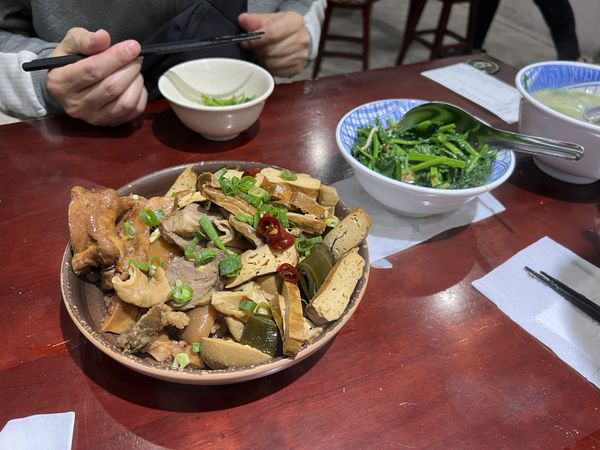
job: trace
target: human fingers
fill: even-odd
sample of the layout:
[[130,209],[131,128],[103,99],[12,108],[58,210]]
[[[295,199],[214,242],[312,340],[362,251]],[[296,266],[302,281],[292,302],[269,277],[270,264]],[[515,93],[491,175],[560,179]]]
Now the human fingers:
[[87,88],[101,81],[115,71],[129,64],[137,58],[141,49],[140,45],[137,41],[131,40],[118,43],[99,53],[88,57],[72,64],[49,71],[48,77],[49,89],[51,84],[60,92],[76,92]]
[[89,31],[83,28],[76,27],[69,30],[63,39],[50,55],[53,56],[60,56],[74,54],[92,55],[103,51],[110,47],[111,39],[107,31],[101,29],[94,32]]
[[[141,62],[137,59],[127,65],[117,70],[99,82],[92,85],[85,89],[71,93],[61,99],[64,110],[70,116],[84,120],[89,123],[98,124],[110,122],[110,117],[106,117],[106,111],[105,106],[117,101],[127,93],[136,88],[134,83],[140,83],[138,77],[143,81],[141,74]],[[127,102],[127,107],[131,108],[131,102]],[[123,114],[119,112],[119,117]]]
[[[284,76],[294,75],[302,71],[308,59],[309,52],[310,38],[302,16],[295,12],[269,14],[240,16],[240,22],[248,26],[257,26],[261,23],[267,39],[254,41],[248,43],[263,65],[275,75]],[[256,17],[251,16],[259,16],[263,21],[257,20],[251,23]]]
[[109,103],[100,109],[98,118],[97,125],[114,126],[129,122],[143,113],[147,104],[148,94],[144,84],[143,76],[139,74],[134,81],[122,95],[118,98]]

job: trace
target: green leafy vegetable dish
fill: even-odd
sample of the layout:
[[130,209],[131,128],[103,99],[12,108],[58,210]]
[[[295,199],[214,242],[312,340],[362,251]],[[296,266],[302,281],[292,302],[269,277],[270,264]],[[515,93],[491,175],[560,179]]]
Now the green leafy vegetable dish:
[[236,105],[248,102],[252,100],[256,97],[255,95],[247,96],[243,93],[238,95],[233,95],[230,97],[224,98],[210,97],[212,96],[202,95],[201,100],[202,103],[207,106],[229,106]]
[[491,173],[492,165],[496,158],[497,149],[490,149],[487,144],[480,146],[473,137],[475,130],[459,132],[455,123],[443,124],[425,120],[409,128],[403,128],[399,122],[388,120],[386,128],[376,119],[374,124],[357,130],[357,139],[352,150],[352,155],[365,166],[385,176],[404,182],[424,187],[443,189],[460,189],[476,187],[485,184]]

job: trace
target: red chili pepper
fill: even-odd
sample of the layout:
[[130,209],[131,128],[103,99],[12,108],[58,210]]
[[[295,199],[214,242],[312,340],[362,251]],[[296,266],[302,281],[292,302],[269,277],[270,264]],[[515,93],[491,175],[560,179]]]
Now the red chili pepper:
[[266,214],[259,220],[257,228],[258,233],[264,237],[268,241],[279,234],[281,232],[282,228],[281,224],[278,219],[272,216]]
[[242,175],[242,177],[249,176],[256,177],[256,176],[261,170],[261,168],[257,167],[253,168],[251,168],[244,171]]
[[291,247],[295,242],[295,237],[290,233],[284,229],[278,219],[269,215],[265,214],[258,222],[257,230],[260,235],[264,237],[271,249],[280,251]]
[[294,245],[295,241],[295,237],[285,229],[282,229],[279,234],[269,240],[268,241],[268,245],[274,250],[281,251],[286,249]]
[[297,283],[300,279],[300,274],[298,270],[292,265],[288,263],[283,263],[277,268],[277,272],[281,278],[285,281],[292,283]]

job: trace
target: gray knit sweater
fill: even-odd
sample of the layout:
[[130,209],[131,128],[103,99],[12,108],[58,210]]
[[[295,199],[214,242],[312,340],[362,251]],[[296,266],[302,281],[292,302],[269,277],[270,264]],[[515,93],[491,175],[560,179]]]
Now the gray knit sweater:
[[[17,55],[30,52],[41,57],[49,54],[70,28],[78,26],[93,30],[101,28],[108,30],[114,43],[128,38],[142,40],[157,30],[166,22],[177,15],[192,4],[195,0],[10,0],[1,0],[0,5],[0,110],[14,115],[34,117],[57,112],[57,106],[45,88],[46,71],[40,71],[23,74],[16,71],[14,65],[20,61]],[[311,14],[316,7],[323,9],[324,0],[248,0],[248,12],[296,11],[304,16],[314,46],[318,42],[319,16]],[[39,103],[36,108],[36,98],[24,99],[22,109],[8,89],[18,91],[32,86]]]

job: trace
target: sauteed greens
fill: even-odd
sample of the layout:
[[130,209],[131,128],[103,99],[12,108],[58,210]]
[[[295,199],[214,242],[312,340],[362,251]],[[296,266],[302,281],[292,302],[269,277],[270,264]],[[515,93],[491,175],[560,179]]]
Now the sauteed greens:
[[496,157],[496,150],[490,150],[488,145],[479,146],[470,140],[469,132],[459,134],[454,123],[443,125],[429,121],[424,121],[409,129],[402,129],[398,122],[389,121],[387,127],[383,127],[378,118],[372,126],[358,129],[358,136],[352,151],[353,156],[369,168],[381,174],[400,181],[426,187],[445,189],[461,189],[484,185],[490,174],[492,165]]
[[240,104],[248,102],[252,100],[256,97],[255,95],[251,96],[247,96],[243,93],[238,95],[232,95],[231,97],[223,98],[218,98],[205,95],[202,95],[201,100],[204,105],[209,106],[228,106]]

